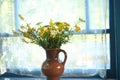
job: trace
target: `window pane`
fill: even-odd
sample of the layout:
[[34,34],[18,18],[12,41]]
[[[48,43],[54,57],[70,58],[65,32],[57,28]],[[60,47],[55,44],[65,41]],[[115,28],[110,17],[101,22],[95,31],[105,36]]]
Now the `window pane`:
[[13,0],[0,0],[0,33],[3,32],[1,33],[6,32],[7,33],[11,33],[12,28],[15,28],[14,23],[14,5]]
[[85,0],[46,0],[48,1],[44,0],[20,0],[19,5],[20,6],[19,13],[23,15],[28,21],[28,22],[32,22],[33,23],[37,21],[42,21],[44,23],[49,23],[47,22],[51,19],[53,19],[53,21],[65,21],[70,23],[71,25],[71,26],[75,23],[77,23],[79,18],[81,18],[85,19]]
[[109,29],[109,14],[108,13],[109,9],[108,0],[99,0],[99,3],[98,0],[88,0],[88,3],[89,7],[88,5],[89,11],[89,17],[90,21],[89,19],[90,22],[89,23],[90,29],[104,29],[106,26],[106,29]]
[[[107,55],[107,68],[109,69],[110,67],[109,52],[109,46],[106,46],[104,47],[105,44],[108,45],[109,45],[109,38],[109,34],[107,34],[107,39],[108,41],[106,43],[103,42],[104,38],[104,35],[99,34],[95,35],[97,34],[90,34],[84,35],[86,34],[83,34],[79,35],[74,35],[71,41],[69,41],[71,42],[67,44],[62,46],[62,48],[66,50],[68,54],[67,68],[68,67],[74,68],[72,67],[74,67],[82,69],[97,69],[95,68],[99,69],[103,68],[104,70],[104,67],[102,66]],[[104,54],[106,54],[103,50],[104,49],[106,49],[107,48],[107,53],[106,57]]]

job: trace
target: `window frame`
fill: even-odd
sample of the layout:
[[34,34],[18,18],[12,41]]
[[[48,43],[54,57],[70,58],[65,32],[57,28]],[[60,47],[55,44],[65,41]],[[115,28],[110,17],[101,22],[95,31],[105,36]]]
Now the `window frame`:
[[111,27],[115,27],[111,29],[114,29],[111,31],[114,31],[113,35],[114,34],[112,38],[114,38],[114,43],[112,43],[116,46],[112,46],[114,47],[112,48],[116,50],[112,53],[116,56],[112,58],[116,59],[115,60],[113,64],[113,65],[117,66],[115,67],[116,71],[116,79],[119,80],[120,80],[120,36],[119,38],[120,34],[120,10],[119,9],[120,5],[120,1],[118,0],[112,0],[114,1],[110,0],[112,2],[110,3],[114,5],[110,6],[112,7],[111,11],[111,15],[114,17],[111,19],[111,25],[112,23]]
[[116,56],[115,52],[116,54],[115,47],[115,33],[114,26],[115,28],[114,21],[114,0],[109,0],[109,14],[110,20],[109,18],[110,29],[107,31],[110,32],[110,59],[111,65],[110,63],[111,69],[109,70],[107,70],[107,77],[110,78],[108,77],[112,78],[116,78]]

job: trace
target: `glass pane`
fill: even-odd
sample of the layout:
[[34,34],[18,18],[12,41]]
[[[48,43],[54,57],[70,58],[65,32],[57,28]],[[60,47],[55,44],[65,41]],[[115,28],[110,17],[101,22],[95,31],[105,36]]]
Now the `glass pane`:
[[15,28],[14,21],[14,2],[13,4],[14,0],[0,0],[0,33],[6,32],[7,33],[11,33],[12,28]]
[[20,5],[19,3],[20,8],[19,10],[19,14],[22,14],[26,18],[28,22],[34,23],[38,21],[42,21],[44,23],[48,23],[51,18],[54,21],[65,21],[70,23],[71,25],[71,26],[79,21],[79,18],[81,18],[85,19],[85,0],[46,0],[48,1],[44,0],[21,0],[19,1]]
[[[99,69],[103,68],[104,70],[104,67],[102,67],[104,61],[106,57],[105,58],[105,54],[107,54],[107,66],[108,70],[110,68],[109,51],[109,46],[106,46],[104,47],[105,43],[106,45],[109,45],[109,34],[107,34],[107,41],[108,42],[104,43],[103,39],[104,41],[104,37],[103,36],[105,35],[97,34],[98,35],[94,34],[82,34],[80,35],[74,35],[71,41],[69,41],[71,42],[67,44],[62,46],[62,48],[66,50],[68,54],[67,68],[68,67],[74,68],[72,67],[74,67],[82,69],[97,69],[95,68]],[[106,53],[102,50],[105,49],[106,49]]]
[[105,29],[103,28],[109,29],[109,2],[108,1],[110,0],[99,0],[99,3],[98,0],[89,0],[88,3],[89,1],[88,5],[89,3],[88,9],[89,7],[89,14],[90,16],[89,17],[90,21],[89,19],[90,22],[89,23],[90,29]]

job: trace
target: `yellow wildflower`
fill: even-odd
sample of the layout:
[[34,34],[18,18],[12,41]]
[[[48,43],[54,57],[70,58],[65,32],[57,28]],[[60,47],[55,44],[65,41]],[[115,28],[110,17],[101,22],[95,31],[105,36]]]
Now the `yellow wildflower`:
[[50,32],[50,36],[51,38],[55,38],[55,37],[57,33],[57,31],[55,30],[51,30]]
[[51,38],[55,38],[55,34],[51,34],[50,36]]
[[41,28],[37,28],[39,29],[37,30],[44,31],[44,27],[39,27]]
[[61,22],[56,22],[53,24],[59,25],[60,24],[64,24]]
[[46,33],[50,31],[46,29],[45,32]]
[[64,26],[60,24],[59,25],[58,30],[61,31],[63,30]]
[[49,24],[52,28],[54,24],[52,20],[50,20]]
[[38,33],[40,34],[38,35],[43,36],[45,32],[43,31]]
[[80,31],[80,27],[77,23],[75,26],[75,29],[78,33]]
[[69,26],[66,26],[65,29],[66,30],[68,31],[69,30]]
[[69,23],[65,22],[64,23],[65,26],[70,26]]

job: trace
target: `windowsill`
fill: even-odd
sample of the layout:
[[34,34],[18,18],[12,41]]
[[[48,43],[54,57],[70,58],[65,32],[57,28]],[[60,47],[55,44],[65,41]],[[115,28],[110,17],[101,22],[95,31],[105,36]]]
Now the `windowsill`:
[[[7,77],[9,78],[0,78],[0,80],[46,80],[46,78],[19,78],[21,77],[17,78],[11,78]],[[103,80],[103,79],[93,78],[61,78],[61,80]],[[115,79],[105,79],[106,80],[117,80]]]
[[[7,73],[0,75],[0,80],[46,80],[46,78],[44,76],[43,78],[35,77],[22,76],[11,73]],[[77,78],[72,77],[64,78],[62,76],[61,80],[104,80],[101,78],[97,78],[93,77],[89,78],[88,77],[86,78],[81,78],[75,77]],[[104,79],[107,80],[117,80],[115,79]]]

